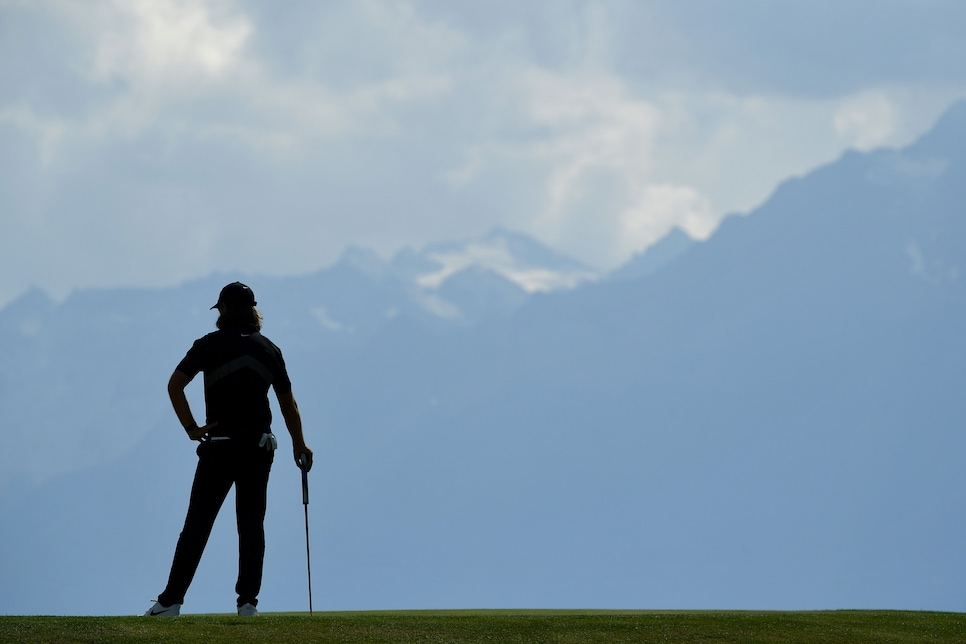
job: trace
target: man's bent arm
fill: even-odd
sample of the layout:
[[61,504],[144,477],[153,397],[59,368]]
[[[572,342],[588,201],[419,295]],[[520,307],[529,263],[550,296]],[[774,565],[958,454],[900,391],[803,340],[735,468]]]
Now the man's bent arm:
[[280,409],[287,429],[293,441],[293,452],[296,463],[300,465],[300,458],[304,453],[308,459],[308,467],[310,470],[312,463],[312,450],[306,446],[304,438],[301,417],[297,403],[292,392],[277,394]]
[[191,379],[188,375],[176,369],[170,377],[168,384],[168,394],[175,412],[179,420],[192,440],[198,440],[212,427],[218,423],[213,423],[209,426],[199,427],[195,421],[186,396],[184,392],[185,387],[190,383]]

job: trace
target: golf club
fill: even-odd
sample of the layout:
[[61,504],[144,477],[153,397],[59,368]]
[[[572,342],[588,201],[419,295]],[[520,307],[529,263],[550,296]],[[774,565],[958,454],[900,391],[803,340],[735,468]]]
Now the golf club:
[[311,563],[309,541],[308,506],[309,502],[308,483],[307,475],[308,473],[308,458],[306,454],[301,454],[299,460],[299,466],[301,470],[302,478],[302,494],[305,517],[306,547],[308,582],[308,591],[310,615],[313,616],[312,595],[311,568]]

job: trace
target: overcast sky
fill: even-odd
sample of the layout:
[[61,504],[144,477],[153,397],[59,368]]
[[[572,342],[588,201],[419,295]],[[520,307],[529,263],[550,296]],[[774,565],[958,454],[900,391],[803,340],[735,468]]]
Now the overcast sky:
[[613,268],[677,225],[699,238],[709,235],[724,214],[751,210],[782,180],[834,159],[846,149],[904,145],[926,131],[950,103],[966,95],[966,4],[959,0],[559,0],[274,2],[270,0],[0,0],[0,307],[34,285],[57,297],[83,287],[170,285],[218,271],[298,275],[330,265],[349,244],[371,248],[387,257],[402,247],[478,236],[497,225],[519,230],[598,268]]

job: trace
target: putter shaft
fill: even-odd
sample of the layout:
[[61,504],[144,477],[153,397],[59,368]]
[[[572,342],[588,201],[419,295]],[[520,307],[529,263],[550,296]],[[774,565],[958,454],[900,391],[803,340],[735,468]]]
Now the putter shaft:
[[302,492],[305,521],[306,546],[309,607],[311,617],[313,614],[312,593],[311,570],[311,566],[308,513],[309,495],[308,491],[307,464],[307,457],[303,454],[300,458],[300,467],[302,475]]

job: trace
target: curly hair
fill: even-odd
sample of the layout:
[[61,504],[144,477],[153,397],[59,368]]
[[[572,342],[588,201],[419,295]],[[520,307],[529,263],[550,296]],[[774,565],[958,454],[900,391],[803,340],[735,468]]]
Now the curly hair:
[[244,307],[240,308],[227,306],[222,307],[224,308],[219,308],[220,314],[216,322],[216,328],[221,329],[232,329],[251,332],[258,331],[262,328],[262,315],[258,310],[252,307]]

